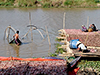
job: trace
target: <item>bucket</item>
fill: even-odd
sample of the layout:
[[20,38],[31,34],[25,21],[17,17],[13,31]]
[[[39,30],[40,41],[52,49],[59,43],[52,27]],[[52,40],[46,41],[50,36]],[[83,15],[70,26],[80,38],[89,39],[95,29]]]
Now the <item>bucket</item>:
[[73,39],[75,40],[71,40],[70,43],[70,48],[75,49],[77,49],[77,45],[76,47],[77,41],[79,41],[79,39]]

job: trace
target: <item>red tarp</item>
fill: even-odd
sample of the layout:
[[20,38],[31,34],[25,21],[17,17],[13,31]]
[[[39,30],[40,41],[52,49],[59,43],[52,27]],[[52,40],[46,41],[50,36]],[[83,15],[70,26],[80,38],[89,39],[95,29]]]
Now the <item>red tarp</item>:
[[[23,58],[9,57],[0,57],[0,61],[1,59],[0,64],[0,75],[67,75],[67,70],[66,72],[67,67],[66,64],[66,60],[62,60],[56,59],[52,60],[54,59],[37,58]],[[12,60],[10,59],[15,60],[21,60],[19,61],[6,61],[8,60]]]
[[68,72],[68,75],[76,75],[78,70],[79,70],[79,67],[74,69],[73,70]]
[[62,61],[64,60],[56,59],[51,59],[39,58],[23,58],[11,57],[0,57],[0,60],[3,61],[5,61],[15,60],[28,61]]

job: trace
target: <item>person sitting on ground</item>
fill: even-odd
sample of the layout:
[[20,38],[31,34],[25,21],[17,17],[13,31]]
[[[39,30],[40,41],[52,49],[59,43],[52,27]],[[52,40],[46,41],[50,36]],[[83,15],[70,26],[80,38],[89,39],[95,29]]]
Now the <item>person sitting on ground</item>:
[[78,40],[76,46],[77,44],[77,49],[80,53],[82,51],[83,52],[87,52],[88,50],[86,46],[82,43],[79,41]]
[[91,33],[93,31],[98,31],[95,25],[94,24],[90,24],[89,29],[87,30],[91,29]]
[[18,43],[19,37],[19,32],[18,30],[14,36],[13,37],[15,38],[15,42],[18,46],[20,44]]
[[82,30],[83,32],[87,32],[88,31],[86,27],[84,26],[86,25],[82,25]]
[[93,26],[93,31],[98,31],[98,30],[94,24],[92,24]]

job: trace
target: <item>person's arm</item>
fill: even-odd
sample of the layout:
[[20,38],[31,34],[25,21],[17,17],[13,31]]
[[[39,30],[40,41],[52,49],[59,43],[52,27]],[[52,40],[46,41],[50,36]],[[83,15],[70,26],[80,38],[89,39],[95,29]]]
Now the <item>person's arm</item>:
[[15,36],[14,34],[13,37]]
[[14,38],[16,34],[14,34],[13,37]]
[[77,50],[79,51],[80,49],[78,46]]

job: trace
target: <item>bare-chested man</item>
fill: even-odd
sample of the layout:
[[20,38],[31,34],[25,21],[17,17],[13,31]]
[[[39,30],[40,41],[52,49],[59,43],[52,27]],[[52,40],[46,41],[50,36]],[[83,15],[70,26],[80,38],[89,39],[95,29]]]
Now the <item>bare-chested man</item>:
[[19,32],[18,30],[14,36],[13,37],[15,38],[15,42],[18,46],[20,44],[18,43],[19,37]]

